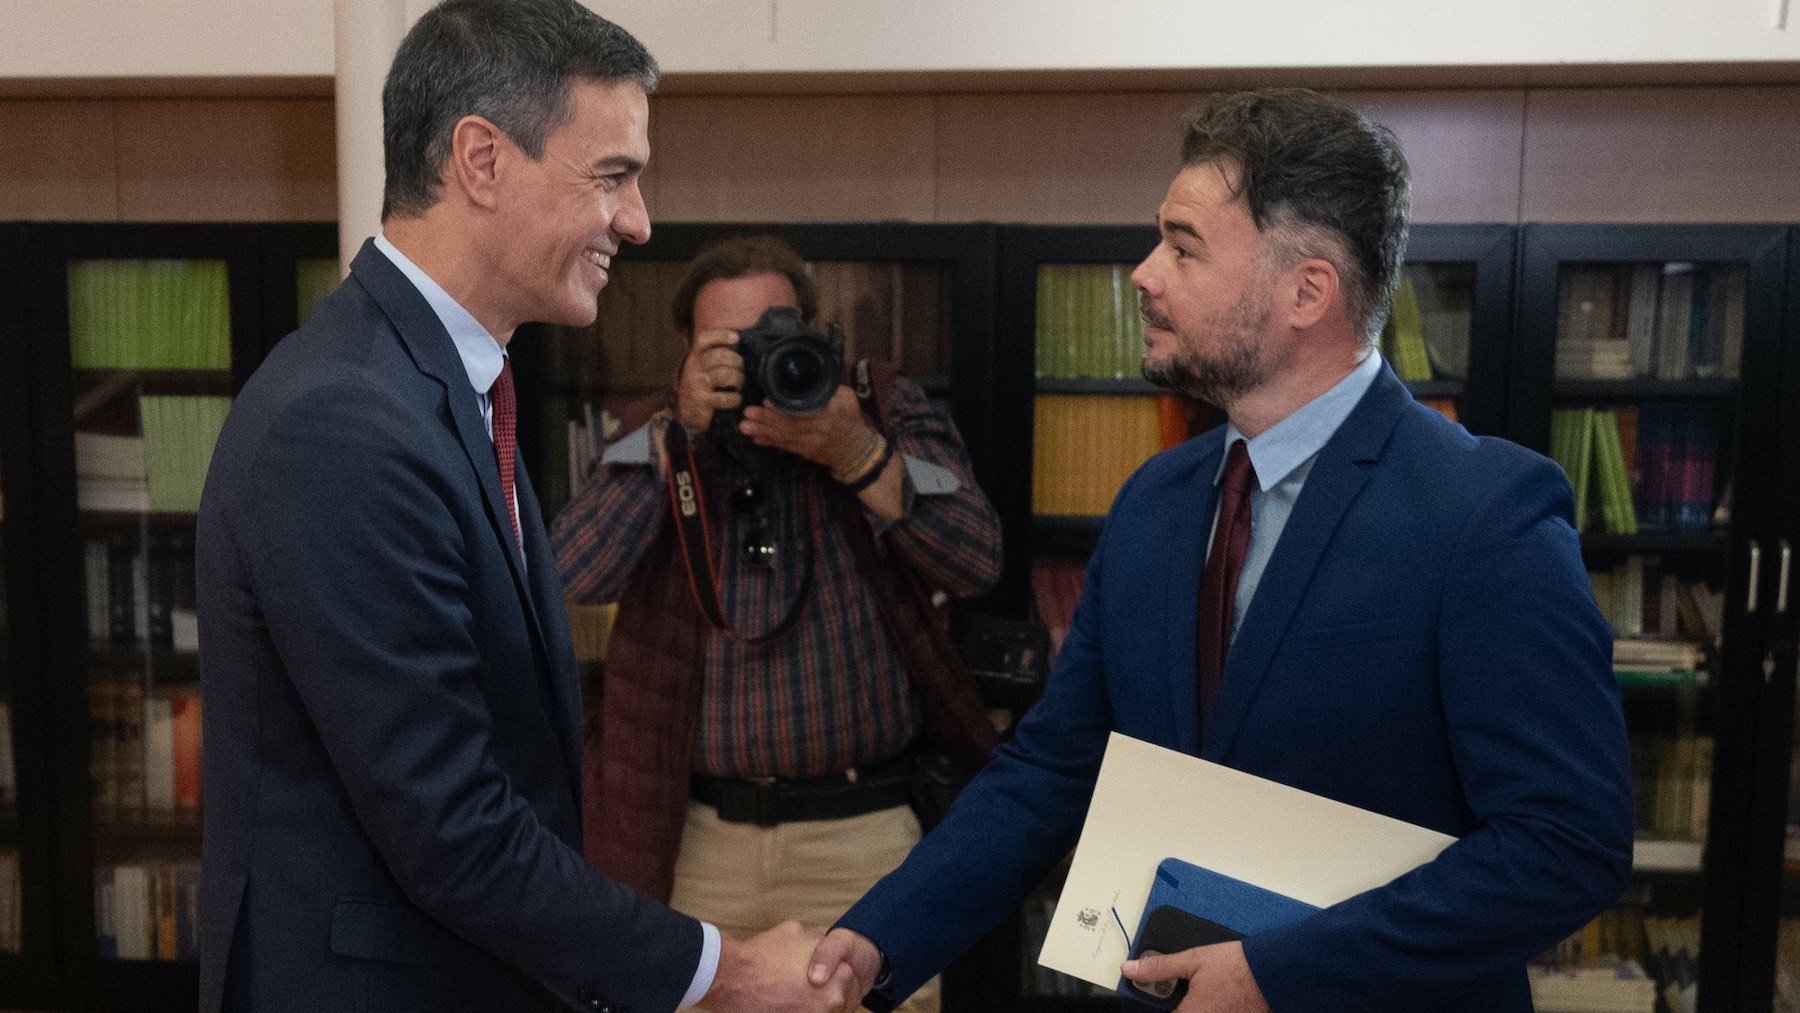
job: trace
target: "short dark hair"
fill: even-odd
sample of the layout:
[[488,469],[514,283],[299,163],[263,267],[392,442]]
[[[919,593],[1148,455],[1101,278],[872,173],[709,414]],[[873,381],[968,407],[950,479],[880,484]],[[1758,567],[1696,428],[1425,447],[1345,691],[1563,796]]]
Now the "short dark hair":
[[1182,149],[1183,167],[1212,164],[1237,171],[1235,186],[1256,226],[1296,259],[1319,256],[1332,262],[1340,276],[1349,316],[1373,342],[1387,319],[1403,265],[1410,218],[1410,174],[1395,135],[1346,104],[1311,90],[1273,89],[1220,95],[1203,103],[1189,114]]
[[707,283],[715,280],[739,278],[762,273],[771,273],[785,276],[793,286],[802,323],[811,325],[818,308],[817,287],[804,260],[789,244],[773,235],[735,236],[706,247],[690,263],[672,299],[672,317],[680,332],[689,338],[693,336],[695,303],[700,289]]
[[407,33],[396,54],[383,90],[385,183],[382,218],[419,216],[436,203],[455,124],[468,114],[490,120],[531,158],[541,158],[546,137],[568,121],[571,79],[636,82],[648,94],[656,88],[659,72],[654,60],[636,37],[572,0],[447,0],[426,12]]

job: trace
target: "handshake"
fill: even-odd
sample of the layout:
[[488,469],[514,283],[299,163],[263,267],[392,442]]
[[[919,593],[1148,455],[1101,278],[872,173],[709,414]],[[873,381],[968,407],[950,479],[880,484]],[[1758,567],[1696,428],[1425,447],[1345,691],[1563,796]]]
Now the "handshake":
[[849,1013],[858,1009],[880,973],[882,956],[869,939],[845,929],[835,929],[822,937],[791,921],[742,942],[722,936],[719,964],[713,984],[700,1004],[712,1013],[758,1010],[774,1013]]

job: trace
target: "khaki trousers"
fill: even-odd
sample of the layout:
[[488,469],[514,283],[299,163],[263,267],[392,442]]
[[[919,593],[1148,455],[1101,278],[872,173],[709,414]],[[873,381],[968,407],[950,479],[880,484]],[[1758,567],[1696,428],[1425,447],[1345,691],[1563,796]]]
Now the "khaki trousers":
[[[670,906],[695,918],[713,923],[725,934],[741,940],[791,919],[822,933],[881,878],[897,867],[921,837],[919,824],[908,807],[903,806],[845,819],[784,823],[768,828],[722,821],[712,807],[690,801]],[[939,981],[933,978],[898,1009],[899,1013],[939,1013]]]

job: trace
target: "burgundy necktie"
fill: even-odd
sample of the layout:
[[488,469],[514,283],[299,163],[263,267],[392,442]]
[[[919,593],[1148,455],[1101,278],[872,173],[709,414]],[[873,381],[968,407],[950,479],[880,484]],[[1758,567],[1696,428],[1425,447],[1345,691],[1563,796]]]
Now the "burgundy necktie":
[[1201,576],[1196,633],[1196,664],[1198,699],[1202,728],[1217,694],[1230,643],[1236,590],[1249,545],[1251,529],[1250,488],[1255,478],[1244,441],[1238,439],[1230,446],[1220,486],[1218,519],[1207,560]]
[[492,432],[503,495],[515,537],[515,543],[523,554],[522,541],[514,492],[516,447],[516,401],[510,361],[509,357],[503,359],[503,368],[489,392],[492,414]]

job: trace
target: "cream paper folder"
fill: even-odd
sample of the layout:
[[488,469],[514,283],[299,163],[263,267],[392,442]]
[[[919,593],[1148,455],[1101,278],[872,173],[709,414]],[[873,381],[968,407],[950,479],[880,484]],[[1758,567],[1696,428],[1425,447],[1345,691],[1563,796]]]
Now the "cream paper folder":
[[1386,883],[1429,861],[1456,840],[1452,837],[1116,733],[1111,734],[1083,831],[1038,960],[1041,965],[1112,990],[1119,983],[1119,966],[1127,957],[1127,942],[1119,925],[1138,926],[1157,866],[1170,857],[1324,908]]

